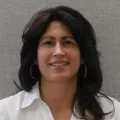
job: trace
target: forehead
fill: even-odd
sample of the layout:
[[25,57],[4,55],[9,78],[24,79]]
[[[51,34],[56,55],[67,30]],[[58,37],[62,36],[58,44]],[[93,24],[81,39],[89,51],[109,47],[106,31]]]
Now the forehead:
[[66,29],[68,29],[66,25],[59,21],[53,21],[51,22],[50,22],[47,28],[47,29],[60,27]]
[[43,34],[44,35],[42,36],[51,34],[56,35],[69,35],[73,36],[69,29],[66,25],[61,22],[57,21],[54,21],[50,23]]

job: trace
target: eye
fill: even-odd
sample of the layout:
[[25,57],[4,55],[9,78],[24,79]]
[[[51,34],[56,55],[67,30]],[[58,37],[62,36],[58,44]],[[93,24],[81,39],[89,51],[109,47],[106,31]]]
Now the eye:
[[42,44],[47,45],[51,45],[49,46],[54,45],[54,42],[52,41],[47,41]]
[[65,46],[66,45],[73,44],[71,41],[65,40],[67,41],[64,41]]

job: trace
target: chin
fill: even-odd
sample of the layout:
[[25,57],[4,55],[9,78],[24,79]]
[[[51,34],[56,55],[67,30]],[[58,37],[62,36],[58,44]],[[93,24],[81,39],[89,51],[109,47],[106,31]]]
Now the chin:
[[66,76],[56,75],[58,76],[53,76],[55,77],[50,79],[53,81],[56,82],[65,82],[71,79],[71,77],[70,76]]

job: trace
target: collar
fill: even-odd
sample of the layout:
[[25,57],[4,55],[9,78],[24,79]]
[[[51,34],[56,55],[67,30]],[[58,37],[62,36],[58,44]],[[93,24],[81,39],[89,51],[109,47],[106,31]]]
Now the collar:
[[30,106],[36,99],[40,99],[41,100],[39,93],[39,82],[35,82],[37,83],[33,86],[31,91],[29,92],[24,91],[23,100],[22,105],[21,103],[21,108],[24,108]]

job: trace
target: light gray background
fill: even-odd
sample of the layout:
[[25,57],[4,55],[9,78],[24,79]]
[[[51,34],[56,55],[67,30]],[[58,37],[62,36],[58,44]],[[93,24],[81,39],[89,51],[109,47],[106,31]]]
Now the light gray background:
[[20,58],[19,54],[21,46],[22,46],[21,37],[24,26],[28,21],[34,13],[43,8],[58,5],[67,5],[78,10],[90,21],[94,28],[95,29],[98,40],[98,48],[101,52],[101,61],[104,78],[102,92],[119,100],[120,102],[120,92],[119,94],[120,88],[120,46],[120,0],[0,0],[0,99],[7,97],[15,93],[17,89],[13,83],[13,80],[17,81],[19,84],[17,74],[19,66]]

